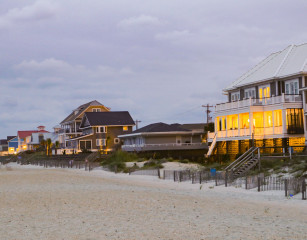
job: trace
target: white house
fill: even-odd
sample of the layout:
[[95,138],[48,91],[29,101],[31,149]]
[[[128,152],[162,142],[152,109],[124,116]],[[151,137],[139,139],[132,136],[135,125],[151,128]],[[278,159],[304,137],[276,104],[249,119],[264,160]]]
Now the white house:
[[304,148],[299,146],[304,146],[307,135],[307,55],[307,43],[300,45],[292,45],[279,52],[273,53],[244,74],[223,90],[228,97],[227,102],[217,104],[215,108],[215,133],[208,133],[208,143],[212,142],[207,155],[218,155],[229,154],[234,158],[237,154],[242,153],[252,146],[263,147],[272,147],[265,150],[269,152],[281,152],[283,147],[294,146],[296,151],[300,151]]

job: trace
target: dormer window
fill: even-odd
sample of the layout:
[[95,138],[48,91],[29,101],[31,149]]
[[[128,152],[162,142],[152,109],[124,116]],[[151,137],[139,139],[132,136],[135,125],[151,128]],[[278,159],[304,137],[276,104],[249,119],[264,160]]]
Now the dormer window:
[[235,92],[231,93],[231,101],[236,101],[240,100],[240,92]]
[[244,98],[248,99],[249,98],[256,98],[256,95],[255,88],[248,88],[250,89],[245,89],[244,94]]
[[104,126],[100,127],[96,127],[96,133],[106,133],[107,132],[107,128]]
[[93,108],[92,111],[95,112],[101,112],[101,109],[99,108]]
[[289,81],[286,81],[285,84],[285,94],[298,94],[298,80],[293,80]]

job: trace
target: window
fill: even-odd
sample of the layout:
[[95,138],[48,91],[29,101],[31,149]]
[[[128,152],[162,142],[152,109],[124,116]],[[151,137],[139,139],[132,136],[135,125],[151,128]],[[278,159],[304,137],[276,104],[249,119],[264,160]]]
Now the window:
[[244,94],[244,98],[255,98],[256,97],[256,93],[254,88],[249,88],[251,89],[245,89]]
[[107,132],[107,128],[104,126],[100,127],[96,127],[96,133],[106,133]]
[[114,143],[116,144],[120,143],[120,139],[118,138],[114,138]]
[[267,84],[267,86],[263,86],[259,87],[259,98],[260,100],[264,98],[270,98],[270,88]]
[[96,139],[96,146],[106,146],[106,139]]
[[101,109],[99,108],[93,108],[92,111],[95,112],[101,112]]
[[302,134],[304,133],[303,120],[303,110],[301,109],[287,109],[286,115],[287,131],[288,134]]
[[128,126],[123,126],[123,131],[128,131]]
[[285,94],[298,94],[298,80],[293,80],[285,82]]
[[240,92],[233,92],[235,93],[231,93],[231,101],[236,101],[240,100]]

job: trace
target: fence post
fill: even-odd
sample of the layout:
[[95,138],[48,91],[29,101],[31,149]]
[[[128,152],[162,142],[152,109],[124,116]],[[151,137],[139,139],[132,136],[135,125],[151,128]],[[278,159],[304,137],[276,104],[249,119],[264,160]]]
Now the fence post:
[[183,181],[182,180],[182,173],[183,172],[179,171],[179,182]]
[[217,172],[215,175],[215,183],[217,187],[218,185],[217,176]]
[[173,171],[173,177],[175,183],[175,172],[177,171]]
[[202,184],[202,173],[200,171],[199,176],[199,183]]
[[245,189],[247,189],[247,187],[248,177],[246,173],[245,182]]
[[289,180],[285,179],[285,197],[289,196],[288,195],[288,181]]
[[158,173],[158,177],[160,180],[160,169],[158,167],[157,171]]
[[304,177],[302,180],[302,200],[306,200],[306,183]]
[[227,187],[228,173],[228,171],[226,169],[225,176],[225,187]]
[[258,192],[260,192],[260,188],[261,184],[260,181],[260,177],[259,174],[257,178],[258,184]]

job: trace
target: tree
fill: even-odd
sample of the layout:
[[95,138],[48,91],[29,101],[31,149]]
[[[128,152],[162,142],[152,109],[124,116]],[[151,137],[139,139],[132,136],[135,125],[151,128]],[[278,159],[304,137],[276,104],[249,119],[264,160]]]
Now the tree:
[[58,149],[60,145],[59,141],[56,141],[55,144],[55,153],[57,156],[57,149]]
[[47,150],[46,153],[47,151],[47,156],[49,156],[50,150],[52,146],[52,141],[49,137],[46,141],[46,146]]

